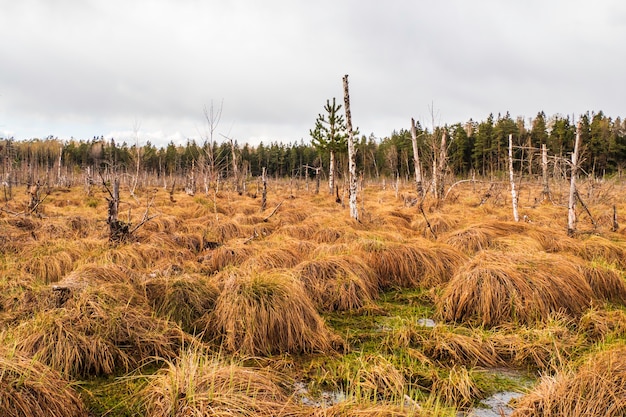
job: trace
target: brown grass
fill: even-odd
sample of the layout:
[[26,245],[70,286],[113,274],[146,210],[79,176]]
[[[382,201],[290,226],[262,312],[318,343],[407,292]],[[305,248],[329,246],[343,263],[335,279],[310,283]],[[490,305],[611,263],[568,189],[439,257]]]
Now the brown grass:
[[594,292],[578,268],[579,262],[560,256],[538,253],[530,253],[522,255],[494,252],[482,252],[460,269],[447,286],[437,302],[437,312],[444,320],[456,322],[470,322],[486,326],[493,326],[509,322],[528,323],[539,321],[554,313],[562,312],[573,317],[579,317],[590,305],[594,297]]
[[8,417],[87,417],[88,415],[79,396],[59,374],[39,362],[17,355],[7,353],[3,348],[0,352],[0,415]]
[[168,361],[165,367],[152,376],[146,376],[150,382],[140,395],[147,417],[157,417],[166,416],[173,417],[212,416],[295,416],[300,407],[291,403],[289,398],[278,385],[278,377],[264,370],[248,368],[233,362],[228,363],[205,355],[197,351],[182,352],[180,359],[173,361]]
[[263,272],[239,271],[233,270],[225,280],[223,289],[217,300],[215,309],[208,319],[208,325],[212,333],[218,337],[227,351],[253,355],[270,355],[276,353],[324,352],[331,351],[331,335],[300,282],[289,271],[281,270]]
[[171,277],[160,276],[148,280],[142,285],[149,303],[158,315],[174,321],[180,325],[184,330],[190,333],[195,333],[197,322],[202,316],[212,311],[219,293],[218,288],[203,276],[194,274],[184,274],[179,276]]
[[378,275],[379,284],[383,289],[392,287],[403,288],[411,288],[436,285],[447,282],[451,277],[456,268],[466,260],[465,256],[449,246],[435,245],[426,240],[416,240],[403,243],[387,242],[372,240],[363,240],[360,249],[366,253],[365,260]]
[[25,321],[9,332],[10,340],[13,340],[18,351],[43,362],[66,375],[81,376],[107,374],[128,370],[129,365],[133,365],[155,358],[170,358],[176,355],[179,348],[188,338],[184,333],[172,323],[164,321],[152,316],[144,299],[137,295],[130,286],[122,284],[103,284],[96,287],[87,287],[82,291],[73,294],[63,307],[44,311]]
[[378,282],[374,271],[357,256],[340,255],[322,257],[300,263],[295,269],[295,273],[302,282],[307,293],[318,308],[323,311],[352,310],[357,310],[370,303],[378,297]]
[[626,346],[618,345],[607,350],[593,355],[575,371],[562,371],[553,377],[547,376],[543,377],[538,385],[528,394],[519,400],[512,417],[554,417],[558,416],[579,417],[592,417],[596,416],[609,417],[625,416],[626,412],[626,362],[623,357],[626,353]]
[[468,226],[462,229],[453,231],[446,235],[442,236],[441,240],[446,243],[467,254],[473,254],[491,247],[492,241],[497,238],[519,233],[523,233],[526,229],[525,223],[494,221],[493,222],[476,224]]

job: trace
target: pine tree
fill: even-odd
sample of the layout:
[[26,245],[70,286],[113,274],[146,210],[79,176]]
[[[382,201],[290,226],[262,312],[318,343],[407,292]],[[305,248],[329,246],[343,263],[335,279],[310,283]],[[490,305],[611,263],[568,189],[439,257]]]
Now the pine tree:
[[336,170],[336,153],[347,151],[347,129],[343,115],[339,113],[342,106],[336,103],[336,99],[334,97],[331,103],[329,99],[324,107],[325,114],[319,114],[315,124],[315,128],[309,132],[312,139],[312,143],[320,153],[328,152],[330,160],[329,169],[329,192],[332,194],[334,190],[334,186]]

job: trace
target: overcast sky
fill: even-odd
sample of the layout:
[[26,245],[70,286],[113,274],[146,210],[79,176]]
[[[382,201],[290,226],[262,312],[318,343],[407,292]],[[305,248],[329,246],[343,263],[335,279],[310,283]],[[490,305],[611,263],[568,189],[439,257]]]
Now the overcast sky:
[[626,117],[626,3],[622,0],[385,0],[145,0],[0,0],[0,136],[26,139],[51,135],[63,138],[89,139],[99,135],[134,142],[134,131],[142,144],[149,140],[158,145],[206,137],[207,125],[202,109],[223,104],[223,113],[215,138],[232,137],[241,143],[309,141],[309,132],[327,99],[335,97],[343,103],[342,76],[349,73],[352,119],[362,134],[386,137],[395,129],[408,128],[412,117],[431,128],[433,116],[437,125],[486,119],[490,112],[532,118],[539,112],[568,115],[601,110],[611,117]]

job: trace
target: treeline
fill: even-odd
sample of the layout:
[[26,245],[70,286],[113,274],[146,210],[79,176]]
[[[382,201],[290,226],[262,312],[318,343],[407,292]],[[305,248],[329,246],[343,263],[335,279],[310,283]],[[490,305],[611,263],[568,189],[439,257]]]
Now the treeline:
[[[190,140],[184,145],[169,144],[159,148],[149,142],[142,146],[97,138],[66,142],[51,138],[24,141],[0,139],[0,152],[3,180],[11,172],[32,170],[50,172],[55,170],[78,173],[86,169],[134,173],[137,167],[144,173],[158,176],[187,175],[192,171],[203,172],[209,166],[212,174],[224,178],[229,177],[235,169],[248,176],[260,176],[263,168],[271,177],[303,177],[308,169],[310,175],[315,175],[315,167],[322,167],[322,173],[328,166],[328,155],[314,147],[308,139],[288,144],[274,142],[255,146],[248,144],[241,146],[235,142],[200,143]],[[458,176],[474,175],[497,177],[506,171],[509,133],[514,136],[516,169],[532,175],[539,172],[541,146],[546,145],[553,161],[567,159],[573,149],[577,123],[571,118],[557,115],[548,118],[542,111],[536,117],[528,122],[521,118],[513,119],[508,114],[489,117],[481,122],[470,121],[437,128],[434,132],[417,125],[418,143],[424,171],[429,173],[432,162],[432,155],[444,131],[447,136],[448,173]],[[581,169],[587,174],[598,176],[620,174],[626,165],[626,120],[608,117],[603,112],[583,114],[580,119],[583,148]],[[383,138],[361,136],[357,144],[357,170],[369,178],[409,178],[413,172],[413,154],[410,131],[407,126]],[[339,175],[344,171],[346,155],[338,153]]]

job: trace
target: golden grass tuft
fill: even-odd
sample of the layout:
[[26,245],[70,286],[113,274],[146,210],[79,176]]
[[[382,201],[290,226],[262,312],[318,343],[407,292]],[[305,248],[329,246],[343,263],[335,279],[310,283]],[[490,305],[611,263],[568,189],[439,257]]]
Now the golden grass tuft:
[[626,269],[626,244],[622,243],[618,243],[599,236],[590,236],[588,239],[584,240],[578,249],[577,254],[584,259],[591,261],[598,260],[602,260],[610,264],[614,264],[618,266],[622,269]]
[[348,394],[359,400],[377,400],[384,399],[390,401],[401,400],[405,391],[406,383],[403,375],[390,361],[383,356],[379,355],[365,355],[359,357],[357,361],[357,371],[349,377],[347,389]]
[[194,350],[183,352],[178,360],[167,362],[165,367],[155,374],[145,376],[150,381],[138,396],[146,412],[146,417],[157,417],[166,416],[173,417],[212,416],[294,416],[300,407],[290,402],[290,398],[280,389],[278,377],[268,371],[245,367],[235,362],[227,363]]
[[0,415],[8,417],[48,417],[52,416],[77,417],[87,417],[88,415],[80,398],[67,382],[56,372],[39,362],[14,354],[8,354],[4,349],[0,351]]
[[431,387],[431,396],[445,404],[459,408],[466,408],[470,406],[477,400],[483,397],[483,393],[473,380],[470,372],[467,368],[459,366],[454,366],[449,369],[443,371],[442,375],[436,374]]
[[220,271],[229,266],[238,266],[255,254],[256,249],[249,245],[241,244],[230,244],[226,246],[222,246],[210,251],[198,260],[202,263],[202,270],[208,273],[212,273]]
[[298,249],[298,247],[276,247],[274,248],[266,248],[261,250],[242,263],[242,267],[257,270],[267,270],[285,268],[292,268],[300,262],[301,254]]
[[477,254],[472,260],[462,267],[450,281],[437,301],[437,310],[440,317],[447,321],[456,322],[469,322],[485,326],[493,326],[509,322],[530,323],[539,321],[554,313],[563,312],[572,317],[579,317],[590,305],[594,297],[594,292],[578,268],[579,262],[565,257],[541,253],[513,254],[487,251]]
[[91,285],[110,284],[115,283],[119,284],[124,283],[130,284],[136,282],[136,276],[132,271],[123,266],[115,264],[101,264],[89,263],[78,267],[68,274],[63,277],[58,283],[58,287],[64,287],[73,290],[79,290]]
[[208,325],[211,333],[217,336],[227,351],[253,355],[269,355],[277,353],[325,352],[331,351],[332,337],[300,282],[289,271],[283,270],[251,272],[239,270],[231,272],[225,280],[223,289],[217,300],[214,311],[208,318]]
[[361,243],[361,250],[366,253],[365,257],[366,261],[378,275],[379,283],[382,289],[395,287],[402,288],[410,288],[437,285],[448,281],[458,266],[465,262],[467,257],[449,246],[439,245],[434,245],[426,240],[418,240],[401,243],[366,240]]
[[43,243],[37,242],[24,246],[21,252],[22,261],[21,270],[31,274],[43,282],[48,283],[56,282],[66,274],[72,270],[75,261],[79,259],[84,252],[77,243],[69,243],[63,240],[56,240]]
[[592,289],[596,299],[609,301],[617,304],[626,305],[626,283],[620,272],[613,268],[599,264],[582,264],[581,270],[585,278]]
[[626,336],[626,313],[622,310],[614,310],[591,308],[581,317],[578,325],[578,329],[584,336],[587,340],[594,341],[605,341],[610,338],[620,338]]
[[357,256],[344,255],[328,256],[302,262],[295,269],[296,274],[304,286],[308,295],[319,309],[325,311],[334,311],[357,310],[369,304],[378,297],[378,285],[377,278],[373,270]]
[[214,307],[219,291],[216,286],[201,275],[184,274],[176,277],[165,277],[161,276],[150,279],[142,284],[148,301],[159,316],[175,321],[187,332],[194,333],[197,321],[204,315],[209,313]]
[[136,294],[131,286],[124,284],[102,284],[96,287],[87,287],[79,292],[74,292],[61,308],[52,309],[36,314],[32,319],[24,321],[8,332],[18,351],[28,356],[36,358],[66,375],[79,376],[110,374],[120,371],[127,371],[130,365],[134,365],[155,357],[168,358],[176,356],[179,348],[188,338],[175,324],[153,317],[144,299]]
[[579,417],[620,417],[626,415],[626,362],[623,358],[626,354],[626,346],[619,345],[599,353],[593,354],[575,371],[563,371],[553,376],[544,376],[536,387],[528,394],[519,400],[511,417],[554,417],[558,416]]
[[442,236],[441,240],[448,244],[465,253],[472,254],[490,248],[493,240],[499,237],[504,237],[513,234],[526,232],[526,226],[522,223],[506,222],[496,221],[494,222],[471,225],[462,229],[453,231],[446,235]]

